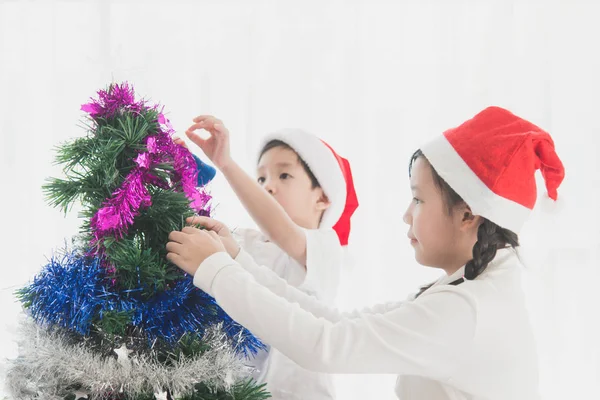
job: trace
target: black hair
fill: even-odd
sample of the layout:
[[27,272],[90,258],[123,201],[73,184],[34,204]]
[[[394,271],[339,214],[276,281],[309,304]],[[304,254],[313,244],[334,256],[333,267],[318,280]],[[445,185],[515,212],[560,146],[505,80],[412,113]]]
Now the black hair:
[[308,165],[293,148],[286,143],[280,140],[274,140],[269,141],[265,144],[260,153],[259,160],[268,151],[274,148],[281,148],[288,149],[294,152],[297,156],[300,163],[305,171],[309,177],[311,181],[312,189],[320,188],[321,186],[313,173]]
[[[474,279],[481,274],[495,257],[498,249],[510,247],[519,247],[519,242],[518,235],[510,230],[504,228],[483,217],[483,223],[478,227],[477,240],[473,248],[473,258],[465,265],[465,279],[470,280]],[[449,214],[451,216],[456,206],[462,203],[466,203],[437,172],[427,159],[421,150],[417,150],[411,157],[409,165],[409,176],[411,176],[412,169],[415,161],[419,158],[427,160],[430,167],[435,185],[439,188],[443,196]]]

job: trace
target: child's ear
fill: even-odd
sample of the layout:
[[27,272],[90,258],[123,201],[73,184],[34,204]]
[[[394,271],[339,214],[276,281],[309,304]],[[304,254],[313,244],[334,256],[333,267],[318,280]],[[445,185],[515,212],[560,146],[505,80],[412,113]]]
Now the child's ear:
[[320,211],[324,211],[330,207],[331,203],[328,198],[321,189],[320,192],[320,196],[316,204],[317,210]]
[[474,215],[472,211],[466,203],[460,206],[456,211],[457,215],[461,218],[461,227],[464,229],[469,230],[473,229],[477,230],[482,221],[481,217],[477,215]]

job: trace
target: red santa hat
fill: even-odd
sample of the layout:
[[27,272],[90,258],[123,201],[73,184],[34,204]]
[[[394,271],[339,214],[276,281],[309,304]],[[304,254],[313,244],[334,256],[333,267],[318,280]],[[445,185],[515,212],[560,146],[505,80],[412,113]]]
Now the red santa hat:
[[535,177],[536,170],[540,169],[544,179],[548,195],[552,200],[557,200],[557,190],[564,177],[564,166],[555,151],[554,143],[548,132],[500,107],[489,107],[459,126],[449,130],[425,146],[421,150],[438,174],[465,200],[474,214],[482,216],[502,227],[518,233],[534,206],[537,193]]
[[358,202],[354,186],[351,169],[348,160],[338,155],[331,146],[317,137],[300,129],[283,129],[268,135],[262,141],[261,149],[272,140],[279,140],[291,147],[308,166],[320,185],[331,204],[325,211],[320,222],[320,227],[332,227],[336,232],[343,247],[347,245],[351,227],[350,218],[358,206]]

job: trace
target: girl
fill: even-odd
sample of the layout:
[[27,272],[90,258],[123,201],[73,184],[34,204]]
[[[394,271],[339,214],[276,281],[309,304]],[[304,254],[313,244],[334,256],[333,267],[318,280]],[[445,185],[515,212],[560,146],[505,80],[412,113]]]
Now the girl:
[[[221,171],[261,230],[237,229],[234,235],[237,241],[231,240],[231,250],[234,257],[239,251],[239,245],[255,262],[267,266],[287,283],[327,304],[333,304],[339,284],[342,260],[342,247],[347,244],[350,231],[350,218],[358,205],[348,161],[337,155],[333,149],[313,135],[299,130],[286,130],[277,132],[264,139],[258,159],[257,180],[252,179],[230,157],[228,132],[221,121],[211,116],[200,116],[187,131],[188,137],[197,144]],[[255,376],[259,382],[265,382],[274,400],[308,399],[315,400],[333,400],[335,396],[331,376],[303,369],[274,348],[265,353],[260,353],[252,362],[258,372]],[[205,140],[195,133],[198,128],[211,132],[211,137]],[[193,220],[193,224],[208,224],[212,220],[200,217]],[[229,230],[221,230],[230,238]]]
[[456,128],[452,128],[414,154],[410,166],[410,182],[414,197],[405,214],[409,239],[419,263],[444,270],[446,274],[436,282],[426,287],[411,301],[376,306],[370,309],[342,314],[291,288],[241,252],[233,260],[226,252],[217,232],[224,228],[214,223],[214,233],[185,228],[185,232],[172,232],[167,258],[194,277],[194,284],[214,296],[222,307],[235,319],[305,368],[334,373],[397,373],[396,395],[401,399],[454,400],[470,399],[491,400],[539,400],[537,355],[520,284],[520,263],[514,249],[518,244],[517,234],[536,200],[535,171],[541,169],[549,196],[554,200],[565,173],[549,133],[503,109],[491,106]]

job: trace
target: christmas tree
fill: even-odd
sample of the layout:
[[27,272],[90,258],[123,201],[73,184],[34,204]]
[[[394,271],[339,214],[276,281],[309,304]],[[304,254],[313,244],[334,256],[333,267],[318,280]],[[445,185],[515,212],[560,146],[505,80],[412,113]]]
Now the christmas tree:
[[58,147],[57,163],[64,167],[65,179],[50,179],[44,188],[49,203],[67,212],[78,202],[81,206],[82,227],[69,246],[52,257],[33,282],[17,292],[26,314],[20,325],[20,356],[9,365],[7,384],[16,399],[90,399],[149,400],[153,399],[210,400],[214,399],[259,400],[270,396],[250,378],[242,359],[263,346],[258,340],[228,317],[210,296],[193,286],[192,279],[165,259],[169,232],[183,228],[186,218],[195,214],[210,215],[210,195],[200,187],[204,178],[191,152],[172,141],[173,129],[160,107],[135,98],[133,88],[124,83],[111,85],[82,107],[87,114],[85,125],[88,134]]

